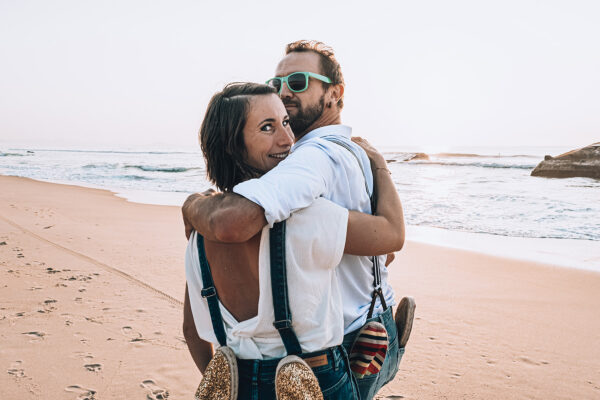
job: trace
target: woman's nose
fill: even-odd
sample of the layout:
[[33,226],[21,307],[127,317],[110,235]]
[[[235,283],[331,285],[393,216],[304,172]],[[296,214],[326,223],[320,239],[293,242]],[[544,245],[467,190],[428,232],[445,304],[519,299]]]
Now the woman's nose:
[[294,142],[294,138],[293,134],[290,129],[286,129],[284,126],[280,131],[278,137],[278,144],[283,147],[287,146],[291,147]]

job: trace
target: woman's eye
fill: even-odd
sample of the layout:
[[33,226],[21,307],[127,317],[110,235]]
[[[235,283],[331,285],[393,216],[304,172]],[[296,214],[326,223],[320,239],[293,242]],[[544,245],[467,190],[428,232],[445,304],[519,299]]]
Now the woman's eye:
[[273,128],[271,124],[266,124],[261,127],[262,132],[263,131],[267,131],[267,132],[272,130]]
[[289,125],[289,120],[285,120],[284,119],[283,124],[284,127]]

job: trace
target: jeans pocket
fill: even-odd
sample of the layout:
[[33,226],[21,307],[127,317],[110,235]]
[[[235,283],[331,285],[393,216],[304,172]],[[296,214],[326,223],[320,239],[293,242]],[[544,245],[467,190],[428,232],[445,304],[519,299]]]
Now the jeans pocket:
[[316,374],[325,400],[345,400],[354,398],[352,382],[348,373],[342,370],[332,371],[325,374]]
[[381,371],[380,372],[380,381],[378,385],[379,389],[389,382],[393,380],[399,368],[399,364],[401,356],[400,351],[398,347],[398,341],[397,339],[392,342],[388,348],[387,356]]
[[356,380],[360,395],[360,399],[371,399],[376,392],[377,381],[379,377],[379,373],[374,375],[369,375],[362,378],[357,378]]

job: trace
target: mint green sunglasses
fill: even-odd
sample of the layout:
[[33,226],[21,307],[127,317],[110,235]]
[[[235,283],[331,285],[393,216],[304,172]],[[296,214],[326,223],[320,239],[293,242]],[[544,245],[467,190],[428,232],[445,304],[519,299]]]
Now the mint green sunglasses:
[[310,72],[295,72],[284,77],[276,77],[269,79],[265,83],[275,88],[280,95],[284,81],[290,90],[291,91],[297,93],[307,90],[309,83],[309,76],[327,83],[332,83],[331,79],[325,76],[318,74]]

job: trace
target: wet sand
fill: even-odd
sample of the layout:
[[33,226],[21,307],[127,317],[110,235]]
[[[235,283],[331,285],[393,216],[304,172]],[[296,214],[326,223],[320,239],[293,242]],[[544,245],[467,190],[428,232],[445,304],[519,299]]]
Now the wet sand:
[[[182,318],[181,302],[185,283],[183,256],[186,243],[179,208],[129,203],[107,191],[0,176],[0,399],[121,399],[191,398],[201,376],[190,358],[181,332]],[[545,399],[600,398],[600,274],[501,258],[480,254],[408,241],[389,271],[397,296],[411,295],[417,299],[417,319],[397,378],[380,392],[380,398],[397,399]]]

